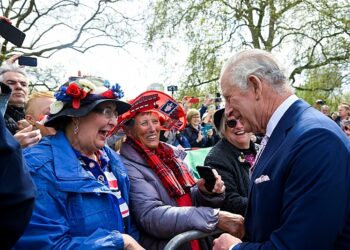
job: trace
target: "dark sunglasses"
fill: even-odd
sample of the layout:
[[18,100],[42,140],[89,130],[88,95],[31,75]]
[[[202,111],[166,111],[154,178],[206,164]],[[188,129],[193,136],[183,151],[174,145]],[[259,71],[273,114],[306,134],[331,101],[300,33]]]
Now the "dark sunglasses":
[[237,124],[237,120],[235,119],[231,119],[226,121],[226,125],[230,128],[235,128]]

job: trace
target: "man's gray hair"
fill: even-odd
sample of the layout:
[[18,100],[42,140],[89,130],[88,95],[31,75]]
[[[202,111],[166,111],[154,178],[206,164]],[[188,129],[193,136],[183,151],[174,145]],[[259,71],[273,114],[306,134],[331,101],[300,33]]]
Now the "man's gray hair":
[[287,89],[290,90],[290,88],[287,84],[287,78],[282,67],[280,67],[277,61],[272,54],[263,50],[257,49],[251,49],[238,53],[230,58],[224,66],[221,71],[220,78],[220,83],[224,73],[229,73],[230,84],[234,85],[238,87],[243,90],[248,88],[247,84],[249,75],[253,75],[261,79],[265,79],[277,93],[283,92]]
[[28,76],[24,68],[16,66],[17,65],[11,64],[5,64],[0,67],[0,82],[3,82],[3,75],[8,72],[13,72],[21,74],[25,77],[28,78]]

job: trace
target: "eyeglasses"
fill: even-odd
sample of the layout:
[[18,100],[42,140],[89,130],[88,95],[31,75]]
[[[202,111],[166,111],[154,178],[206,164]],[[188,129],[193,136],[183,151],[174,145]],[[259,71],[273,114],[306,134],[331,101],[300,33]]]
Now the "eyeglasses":
[[237,124],[237,120],[235,119],[231,119],[226,121],[226,125],[230,128],[235,128]]
[[113,117],[117,119],[118,119],[118,113],[117,111],[113,111],[111,108],[107,107],[105,108],[96,108],[93,110],[97,113],[103,114],[106,118],[111,119]]

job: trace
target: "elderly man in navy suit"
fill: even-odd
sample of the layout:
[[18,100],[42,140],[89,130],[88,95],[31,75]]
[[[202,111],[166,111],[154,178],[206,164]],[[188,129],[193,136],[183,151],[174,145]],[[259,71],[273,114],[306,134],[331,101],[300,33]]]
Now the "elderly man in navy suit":
[[260,50],[253,49],[239,53],[231,58],[222,69],[220,81],[223,96],[226,100],[226,115],[240,120],[247,132],[261,132],[266,134],[259,158],[256,162],[252,173],[248,205],[245,221],[246,240],[242,241],[235,237],[228,234],[224,234],[214,241],[214,250],[223,249],[293,249],[297,250],[324,249],[350,249],[350,142],[344,135],[337,124],[302,100],[294,95],[280,66],[270,53]]

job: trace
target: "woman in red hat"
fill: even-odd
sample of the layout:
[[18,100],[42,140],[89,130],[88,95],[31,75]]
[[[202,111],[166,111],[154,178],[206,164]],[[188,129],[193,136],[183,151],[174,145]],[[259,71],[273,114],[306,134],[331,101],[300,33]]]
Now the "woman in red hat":
[[[216,209],[223,203],[225,186],[219,175],[215,172],[216,182],[213,190],[207,190],[204,185],[205,181],[201,179],[196,183],[187,167],[178,157],[178,150],[159,140],[160,130],[174,128],[180,130],[185,126],[185,111],[169,96],[159,91],[146,91],[131,102],[131,109],[120,117],[127,138],[120,151],[124,163],[128,171],[131,184],[130,195],[130,205],[132,214],[140,230],[141,236],[140,242],[143,247],[149,250],[156,249],[163,249],[169,240],[178,234],[191,230],[199,230],[205,232],[211,232],[218,228],[242,238],[242,231],[243,217]],[[212,249],[208,238],[203,240],[194,240],[185,245],[180,249]]]

